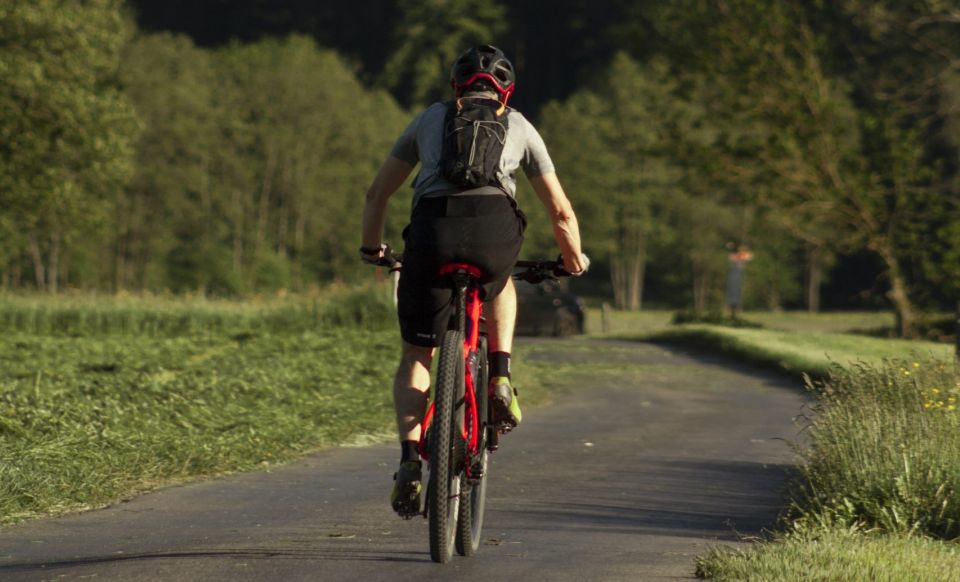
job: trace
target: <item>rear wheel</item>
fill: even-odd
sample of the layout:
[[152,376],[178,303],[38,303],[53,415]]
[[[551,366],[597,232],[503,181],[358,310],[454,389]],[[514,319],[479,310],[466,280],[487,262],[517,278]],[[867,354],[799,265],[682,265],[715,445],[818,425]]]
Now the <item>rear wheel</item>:
[[472,460],[475,466],[481,466],[483,472],[479,480],[462,480],[456,542],[456,550],[461,555],[469,557],[476,553],[480,545],[483,525],[487,480],[489,469],[489,453],[487,448],[488,418],[489,414],[487,352],[486,338],[481,336],[478,348],[479,355],[478,376],[475,382],[477,405],[480,422],[480,458]]
[[429,528],[431,558],[436,562],[445,563],[452,557],[456,535],[461,488],[460,479],[463,451],[460,423],[453,420],[462,417],[462,399],[464,387],[463,333],[458,331],[446,331],[441,345],[434,402],[435,409],[430,432],[430,491],[428,502]]

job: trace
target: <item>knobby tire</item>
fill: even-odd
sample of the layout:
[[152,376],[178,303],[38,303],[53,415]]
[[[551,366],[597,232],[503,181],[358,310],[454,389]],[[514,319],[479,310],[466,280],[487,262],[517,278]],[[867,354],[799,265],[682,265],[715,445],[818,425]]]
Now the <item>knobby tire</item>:
[[484,473],[479,483],[470,485],[465,478],[461,480],[461,491],[457,526],[456,549],[459,554],[466,557],[474,555],[478,550],[481,542],[489,464],[489,453],[486,446],[486,434],[488,430],[488,417],[489,413],[487,343],[485,337],[481,336],[478,348],[479,364],[475,387],[478,412],[480,423],[480,448]]
[[[431,465],[430,469],[429,524],[430,549],[432,561],[446,563],[452,557],[456,535],[456,522],[459,511],[460,487],[460,459],[463,449],[460,433],[460,423],[454,420],[462,417],[462,398],[464,390],[463,332],[447,330],[441,343],[434,403],[435,408],[430,437]],[[459,408],[460,415],[454,415]]]

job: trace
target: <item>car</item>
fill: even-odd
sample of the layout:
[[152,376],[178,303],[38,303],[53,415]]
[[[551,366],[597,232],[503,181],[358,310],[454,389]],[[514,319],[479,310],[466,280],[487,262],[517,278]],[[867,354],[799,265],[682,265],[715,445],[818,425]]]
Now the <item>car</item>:
[[517,284],[518,312],[516,335],[523,335],[564,337],[584,333],[585,309],[582,300],[575,295],[563,290],[556,281],[545,281],[536,285],[524,284]]

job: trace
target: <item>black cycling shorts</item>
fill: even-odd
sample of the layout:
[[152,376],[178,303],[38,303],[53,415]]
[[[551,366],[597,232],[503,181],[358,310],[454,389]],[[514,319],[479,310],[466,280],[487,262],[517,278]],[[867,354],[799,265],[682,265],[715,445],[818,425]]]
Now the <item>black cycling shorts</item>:
[[482,270],[480,298],[488,302],[502,291],[519,256],[526,221],[512,199],[505,195],[454,195],[421,199],[414,209],[410,223],[404,231],[404,260],[398,287],[398,314],[402,337],[408,343],[428,347],[438,346],[452,313],[453,294],[448,280],[437,274],[442,265],[452,262],[463,262],[473,264]]

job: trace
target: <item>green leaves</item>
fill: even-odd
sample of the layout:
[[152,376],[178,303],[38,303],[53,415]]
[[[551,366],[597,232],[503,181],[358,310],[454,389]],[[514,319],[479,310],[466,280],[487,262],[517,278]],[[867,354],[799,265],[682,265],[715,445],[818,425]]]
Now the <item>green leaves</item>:
[[99,222],[108,206],[109,194],[125,182],[132,170],[132,145],[139,128],[128,99],[120,93],[114,81],[121,49],[132,31],[118,0],[56,2],[43,0],[29,3],[5,3],[0,10],[0,37],[5,38],[0,70],[4,82],[0,90],[0,139],[6,146],[0,150],[0,202],[21,230],[35,240],[34,267],[41,272],[49,262],[49,277],[43,283],[55,290],[59,273],[57,266],[61,244],[88,231]]
[[492,0],[400,0],[401,19],[395,30],[394,47],[381,75],[381,82],[387,87],[404,96],[403,103],[408,106],[421,106],[450,97],[449,72],[454,59],[463,51],[475,44],[493,44],[498,35],[507,29],[507,13],[501,5]]

